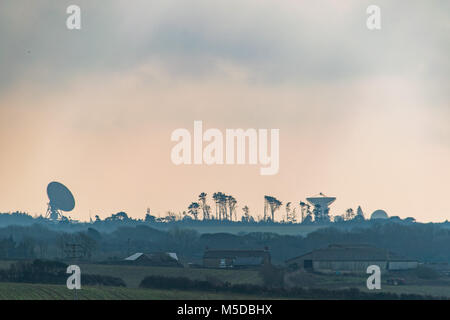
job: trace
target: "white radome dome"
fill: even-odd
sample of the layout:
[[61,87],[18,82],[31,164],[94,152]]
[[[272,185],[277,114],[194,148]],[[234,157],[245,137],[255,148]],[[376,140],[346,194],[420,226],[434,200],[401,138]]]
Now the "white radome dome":
[[374,211],[371,216],[371,220],[376,219],[388,219],[389,216],[388,215],[384,210],[379,209],[379,210]]

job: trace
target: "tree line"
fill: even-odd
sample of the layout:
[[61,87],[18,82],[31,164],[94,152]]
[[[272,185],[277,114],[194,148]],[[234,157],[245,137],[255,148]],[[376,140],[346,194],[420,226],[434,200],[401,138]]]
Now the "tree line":
[[36,224],[29,226],[11,226],[0,228],[0,259],[43,259],[82,260],[102,262],[121,260],[136,252],[175,252],[182,261],[201,263],[204,252],[206,247],[217,249],[255,249],[268,247],[274,264],[283,264],[286,260],[329,245],[338,243],[353,244],[366,244],[385,249],[422,262],[450,262],[450,228],[435,224],[408,224],[389,221],[367,221],[350,227],[346,224],[337,224],[332,227],[321,228],[304,236],[298,235],[285,235],[263,232],[254,232],[243,234],[217,233],[200,233],[192,229],[175,227],[162,231],[145,224],[121,226],[112,231],[101,231],[95,223],[75,232],[61,231],[45,225]]
[[264,195],[264,210],[263,215],[254,217],[250,212],[250,208],[245,204],[242,208],[242,213],[240,219],[238,217],[238,203],[235,197],[222,192],[217,192],[213,193],[212,198],[214,205],[214,211],[208,203],[207,193],[203,192],[198,195],[197,201],[193,201],[187,206],[187,210],[177,214],[168,210],[166,217],[157,218],[151,215],[149,207],[144,221],[157,222],[191,221],[231,221],[247,223],[253,223],[257,222],[291,224],[299,223],[306,224],[321,224],[333,222],[354,221],[363,221],[366,219],[360,205],[356,212],[351,208],[347,209],[344,213],[333,217],[329,215],[329,209],[323,210],[319,204],[313,206],[306,202],[300,200],[298,203],[288,202],[284,205],[285,212],[278,215],[278,222],[276,221],[277,213],[283,206],[283,202],[273,196],[269,195]]

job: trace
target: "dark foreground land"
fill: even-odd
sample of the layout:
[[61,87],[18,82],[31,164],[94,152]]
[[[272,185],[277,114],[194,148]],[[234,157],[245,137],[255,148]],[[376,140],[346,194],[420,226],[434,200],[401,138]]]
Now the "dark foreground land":
[[[191,268],[154,267],[150,266],[128,266],[97,264],[79,264],[83,274],[95,274],[121,278],[125,281],[126,287],[95,285],[97,286],[82,285],[82,289],[77,292],[77,298],[84,300],[122,300],[126,299],[143,300],[187,299],[198,300],[217,299],[221,300],[254,299],[309,299],[308,294],[303,292],[301,296],[286,296],[286,294],[268,293],[245,293],[208,290],[167,288],[140,288],[139,285],[143,279],[149,276],[186,278],[199,281],[216,281],[227,282],[231,285],[250,285],[261,286],[263,282],[262,276],[258,270],[234,270]],[[61,300],[74,299],[74,292],[66,288],[65,283],[59,284],[23,283],[2,282],[0,286],[0,299],[15,300],[28,300],[32,299],[47,300]],[[298,286],[305,288],[328,290],[349,290],[354,287],[364,294],[360,299],[371,299],[373,293],[366,289],[366,275],[330,275],[307,273],[293,276]],[[382,280],[382,289],[375,293],[388,293],[421,295],[425,298],[433,297],[450,299],[450,278],[444,277],[437,279],[420,279],[410,273],[395,276],[405,278],[406,284],[396,286],[387,284],[386,280]],[[0,261],[0,268],[8,268],[12,261]],[[316,298],[319,293],[315,292],[310,298]],[[340,294],[337,299],[347,299]],[[324,298],[333,298],[331,295]]]
[[[67,289],[65,284],[68,276],[66,272],[67,265],[75,264],[81,267],[82,288],[78,294],[78,299],[295,299],[379,299],[450,297],[450,231],[448,222],[440,224],[425,224],[402,221],[371,221],[335,223],[331,226],[253,224],[260,232],[206,233],[213,226],[203,222],[193,223],[192,227],[207,228],[201,231],[169,225],[167,230],[159,230],[160,223],[132,221],[100,221],[93,223],[53,223],[18,214],[0,214],[0,299],[72,299],[75,293]],[[332,244],[365,244],[398,253],[441,271],[437,274],[425,269],[382,275],[382,289],[369,292],[366,287],[367,274],[323,274],[292,270],[285,264],[286,260]],[[207,248],[234,250],[270,248],[271,262],[276,266],[269,272],[256,269],[201,269],[203,255]],[[179,259],[178,267],[164,267],[124,264],[124,259],[136,252],[176,252]],[[226,230],[237,229],[247,225],[228,222]],[[10,225],[17,218],[28,220],[29,225]],[[400,285],[394,285],[387,280],[393,277],[404,279]],[[271,232],[261,232],[268,227]],[[408,294],[416,297],[399,296]],[[7,226],[2,227],[2,220]]]

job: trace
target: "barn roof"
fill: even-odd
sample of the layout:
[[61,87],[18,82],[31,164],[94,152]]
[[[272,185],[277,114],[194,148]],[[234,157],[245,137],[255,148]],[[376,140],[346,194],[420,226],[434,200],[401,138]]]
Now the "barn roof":
[[141,253],[136,253],[124,259],[127,261],[135,261],[141,258],[145,258],[150,259],[160,258],[164,256],[166,256],[171,259],[178,261],[178,258],[176,253],[170,252],[157,252],[153,253],[149,253],[147,254]]
[[178,257],[176,253],[170,252],[165,253],[168,255],[175,260],[179,261],[178,260]]
[[285,262],[291,262],[298,259],[304,260],[323,261],[414,261],[387,250],[365,245],[354,245],[350,246],[346,245],[331,245],[326,248],[318,249],[297,257],[289,259]]
[[142,253],[136,253],[126,258],[125,259],[125,260],[130,261],[134,261],[136,260],[144,254]]

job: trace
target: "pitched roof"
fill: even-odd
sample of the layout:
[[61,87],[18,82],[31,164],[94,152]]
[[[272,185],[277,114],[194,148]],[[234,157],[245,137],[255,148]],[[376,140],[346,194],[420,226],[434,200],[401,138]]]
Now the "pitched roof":
[[287,262],[298,259],[318,261],[414,261],[413,259],[409,259],[387,250],[365,245],[331,245],[325,248],[314,250],[298,257],[292,258],[286,261]]
[[126,258],[125,259],[125,260],[130,261],[134,261],[136,260],[144,254],[142,253],[136,253]]
[[153,253],[149,253],[147,254],[141,253],[136,253],[124,259],[124,260],[129,261],[135,261],[142,257],[142,258],[153,259],[164,259],[165,257],[178,261],[178,258],[176,253],[170,252],[157,252]]
[[167,252],[167,256],[168,255],[172,258],[178,261],[178,258],[176,253],[171,252]]

